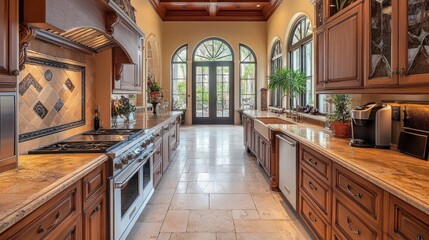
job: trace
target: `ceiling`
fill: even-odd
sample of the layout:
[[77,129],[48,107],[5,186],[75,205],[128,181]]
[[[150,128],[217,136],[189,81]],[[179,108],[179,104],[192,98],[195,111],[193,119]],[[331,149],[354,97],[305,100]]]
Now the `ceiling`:
[[150,0],[152,5],[162,20],[167,21],[264,21],[268,20],[280,4],[282,0]]

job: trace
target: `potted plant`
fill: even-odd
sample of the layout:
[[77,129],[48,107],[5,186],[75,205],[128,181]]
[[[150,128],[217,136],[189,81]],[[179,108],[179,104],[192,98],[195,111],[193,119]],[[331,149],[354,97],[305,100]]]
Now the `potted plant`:
[[351,97],[350,95],[342,94],[338,94],[332,96],[333,103],[335,107],[334,113],[328,116],[328,120],[335,137],[347,138],[351,137],[351,115],[350,111]]
[[153,108],[153,113],[156,114],[156,107],[159,102],[161,102],[162,97],[163,98],[161,90],[163,90],[162,89],[157,81],[156,83],[152,78],[149,78],[147,83],[147,87],[148,99],[151,104],[152,104]]
[[279,89],[283,90],[285,94],[282,98],[282,100],[284,96],[294,97],[298,94],[305,92],[306,89],[307,79],[306,75],[300,71],[294,70],[284,67],[278,69],[269,77],[269,81],[268,88],[271,89]]

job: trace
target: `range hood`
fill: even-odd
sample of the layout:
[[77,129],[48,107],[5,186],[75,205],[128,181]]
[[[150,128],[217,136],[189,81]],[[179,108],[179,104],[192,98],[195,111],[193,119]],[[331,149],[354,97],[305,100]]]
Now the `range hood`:
[[[30,33],[26,33],[35,37],[48,42],[88,53],[98,52],[108,48],[119,46],[124,52],[128,59],[124,61],[124,64],[135,64],[139,61],[138,50],[141,46],[142,39],[145,35],[137,26],[135,22],[134,12],[129,0],[116,0],[112,1],[108,0],[23,0],[21,7],[22,16],[21,23],[26,26],[22,29],[31,29]],[[27,37],[20,30],[20,39],[31,40],[31,38]],[[19,45],[25,45],[25,41],[21,41]]]

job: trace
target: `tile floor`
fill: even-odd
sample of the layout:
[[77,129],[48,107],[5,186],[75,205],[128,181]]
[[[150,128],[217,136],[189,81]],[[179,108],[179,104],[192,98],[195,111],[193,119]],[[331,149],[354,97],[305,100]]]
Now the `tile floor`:
[[240,240],[244,239],[253,240],[261,239],[266,240],[284,240],[312,239],[295,215],[286,204],[279,193],[270,191],[266,175],[261,167],[257,165],[255,158],[246,152],[243,146],[243,130],[241,126],[217,126],[185,126],[181,128],[180,144],[175,157],[148,204],[128,237],[129,240],[144,240],[148,239],[169,240]]

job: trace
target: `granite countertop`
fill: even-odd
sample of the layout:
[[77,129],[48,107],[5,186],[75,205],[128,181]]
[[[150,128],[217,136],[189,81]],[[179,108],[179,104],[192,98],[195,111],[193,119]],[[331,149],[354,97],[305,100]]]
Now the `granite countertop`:
[[45,155],[23,155],[19,156],[19,168],[0,173],[0,233],[13,225],[51,199],[63,190],[67,188],[107,160],[107,156],[103,154],[49,154]]
[[130,124],[118,123],[119,124],[115,127],[119,129],[123,128],[127,128],[134,129],[134,128],[141,129],[150,129],[155,128],[161,125],[165,122],[169,120],[182,114],[184,113],[181,111],[171,111],[164,114],[154,114],[151,112],[142,112],[136,113],[134,117],[135,120],[136,121]]
[[[429,162],[418,159],[398,152],[393,150],[386,150],[371,148],[356,148],[348,145],[349,139],[336,138],[325,132],[322,127],[306,124],[270,124],[269,127],[274,130],[282,132],[297,140],[301,143],[310,147],[325,155],[334,161],[385,190],[414,206],[429,215]],[[277,117],[278,114],[260,111],[246,111],[243,113],[252,118],[261,117]]]

